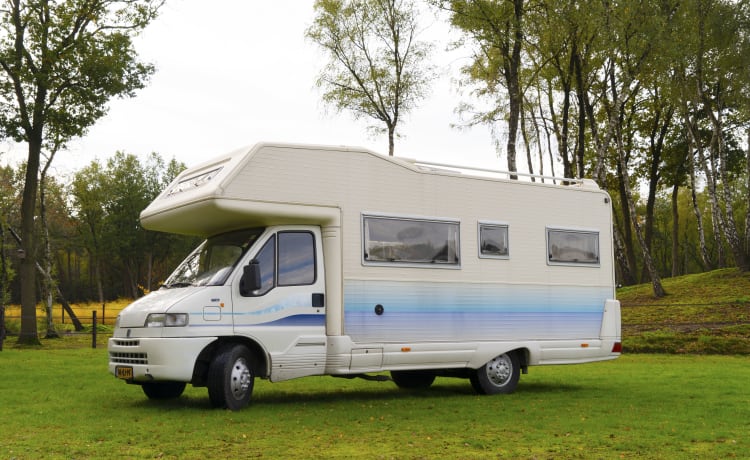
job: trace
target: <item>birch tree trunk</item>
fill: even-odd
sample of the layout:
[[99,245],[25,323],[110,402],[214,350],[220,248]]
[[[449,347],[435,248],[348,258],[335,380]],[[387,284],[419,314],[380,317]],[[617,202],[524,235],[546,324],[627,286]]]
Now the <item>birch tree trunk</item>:
[[[666,295],[666,293],[662,286],[660,277],[656,269],[650,252],[644,239],[643,234],[639,220],[634,213],[631,213],[631,223],[642,250],[642,255],[645,267],[649,274],[651,280],[654,296],[660,298]],[[618,159],[622,168],[623,184],[628,203],[631,209],[635,209],[632,193],[629,182],[629,175],[625,161],[624,148],[622,144],[622,138],[618,134],[617,142]]]
[[716,167],[714,159],[710,156],[706,157],[705,152],[699,141],[696,145],[696,149],[698,156],[698,162],[705,176],[707,185],[706,188],[708,194],[711,207],[711,220],[714,239],[716,247],[717,261],[717,268],[724,268],[726,265],[722,237],[724,225],[722,214],[719,204],[715,175]]
[[684,121],[688,136],[688,148],[690,153],[690,157],[687,162],[690,182],[691,196],[691,200],[694,214],[696,217],[697,229],[699,238],[700,252],[704,270],[709,270],[713,268],[713,264],[707,247],[702,213],[698,205],[696,187],[695,162],[693,152],[698,150],[698,140],[695,135],[695,128],[688,114],[688,108],[686,103],[683,108],[684,114]]
[[633,280],[632,270],[625,254],[625,250],[621,233],[617,226],[613,226],[613,233],[615,249],[615,257],[617,260],[621,273],[622,281]]
[[696,221],[700,247],[700,252],[704,270],[709,270],[713,268],[713,264],[709,254],[706,242],[702,212],[700,210],[697,200],[695,174],[691,159],[690,170],[690,178],[691,198],[694,214],[696,217]]
[[[626,77],[620,84],[623,91],[618,91],[617,80],[615,74],[614,67],[609,67],[609,80],[612,97],[611,104],[604,101],[607,109],[609,125],[605,144],[609,144],[610,135],[614,137],[617,157],[622,183],[624,199],[623,206],[627,205],[630,210],[630,221],[641,249],[644,265],[649,275],[655,297],[660,298],[666,295],[649,249],[644,238],[642,228],[635,212],[635,206],[630,181],[622,133],[618,122],[620,118],[618,114],[622,111],[626,101],[630,98],[633,93],[630,77]],[[600,168],[604,162],[604,152],[608,145],[601,143],[597,168],[598,174],[603,174]]]
[[679,186],[676,180],[671,195],[672,218],[673,222],[671,234],[672,240],[672,249],[671,253],[672,259],[671,276],[675,277],[680,274],[679,265],[679,215],[678,198]]
[[95,275],[97,287],[97,291],[99,300],[99,303],[103,305],[105,301],[103,285],[101,271],[101,257],[98,255],[99,251],[97,248],[97,254],[94,261],[95,271]]
[[[711,21],[711,13],[716,14],[719,10],[713,10],[714,4],[708,2],[699,9],[707,8],[699,12],[698,31],[698,50],[695,68],[695,87],[697,99],[702,105],[702,113],[707,115],[713,129],[709,155],[712,177],[709,192],[711,196],[716,221],[719,221],[719,227],[732,253],[736,265],[743,273],[750,269],[743,245],[734,216],[734,212],[727,170],[728,164],[723,136],[723,98],[725,73],[727,69],[718,70],[711,62],[716,58],[717,51],[726,49],[726,42],[717,41]],[[719,204],[717,186],[717,181],[721,181],[723,204],[723,210]],[[725,23],[724,26],[731,29],[738,27],[737,23]],[[710,87],[710,95],[706,89]],[[709,56],[713,59],[705,59]]]
[[[724,203],[722,220],[723,224],[722,226],[723,234],[726,239],[732,253],[736,265],[741,271],[746,272],[750,269],[734,216],[734,212],[730,187],[727,171],[728,160],[726,154],[725,144],[723,138],[723,128],[721,106],[716,114],[707,107],[710,119],[713,126],[713,133],[711,146],[712,152],[711,158],[718,158],[718,174],[721,181],[721,187]],[[705,98],[705,94],[701,91],[701,95],[704,99],[704,105],[708,107],[708,102]],[[712,166],[716,163],[712,162]],[[722,212],[720,208],[718,212]]]
[[747,136],[746,166],[746,198],[745,196],[746,206],[745,231],[745,251],[746,257],[750,258],[750,129],[748,129]]
[[[533,160],[532,156],[531,145],[527,131],[525,111],[522,109],[520,113],[521,132],[524,143],[526,154],[528,173],[530,174],[534,174]],[[531,179],[532,183],[536,181],[532,175]]]
[[51,161],[48,161],[42,171],[39,185],[40,215],[43,233],[43,258],[44,262],[43,275],[43,290],[45,293],[45,308],[46,330],[45,338],[59,338],[59,335],[55,329],[53,318],[53,291],[55,287],[52,275],[52,255],[47,215],[46,200],[46,192],[47,174]]

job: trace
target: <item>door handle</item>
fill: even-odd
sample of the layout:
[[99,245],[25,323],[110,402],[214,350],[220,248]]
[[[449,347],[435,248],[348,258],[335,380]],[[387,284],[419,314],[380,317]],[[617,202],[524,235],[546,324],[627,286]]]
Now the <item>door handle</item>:
[[312,296],[312,307],[315,308],[324,308],[325,306],[325,301],[324,294],[322,293],[313,293]]

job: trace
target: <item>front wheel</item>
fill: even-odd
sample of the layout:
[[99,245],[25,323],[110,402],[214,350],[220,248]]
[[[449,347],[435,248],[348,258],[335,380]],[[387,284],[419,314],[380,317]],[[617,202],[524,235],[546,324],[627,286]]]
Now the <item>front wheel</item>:
[[472,372],[470,376],[470,380],[473,387],[478,393],[490,395],[495,394],[507,394],[511,393],[516,389],[520,376],[520,362],[517,353],[510,352],[497,356],[478,369]]
[[246,407],[249,403],[252,394],[254,383],[254,372],[252,356],[247,347],[243,345],[231,345],[222,349],[214,358],[209,367],[207,386],[210,400],[215,407],[226,408],[234,411]]

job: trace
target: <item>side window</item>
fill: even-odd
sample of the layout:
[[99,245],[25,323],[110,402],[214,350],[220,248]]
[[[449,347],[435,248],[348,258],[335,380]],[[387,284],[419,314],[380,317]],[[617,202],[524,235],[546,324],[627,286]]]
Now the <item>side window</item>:
[[263,296],[276,286],[285,286],[308,285],[313,284],[316,279],[316,265],[314,235],[309,232],[291,232],[280,232],[270,238],[259,252],[256,258],[260,267],[261,289],[253,292],[253,296]]
[[372,216],[363,215],[363,227],[364,263],[386,264],[391,263],[423,264],[431,266],[456,266],[460,265],[459,236],[459,230],[460,226],[458,221],[450,221]]
[[314,237],[312,233],[306,232],[280,232],[278,236],[278,282],[279,286],[307,285],[314,283],[316,279],[316,270]]
[[598,266],[600,262],[599,251],[599,234],[595,231],[585,231],[547,228],[547,238],[548,264],[568,264]]
[[257,255],[256,259],[259,263],[261,272],[261,289],[252,293],[253,295],[260,296],[264,295],[274,287],[275,283],[275,259],[276,245],[275,243],[276,237],[272,236],[266,243]]
[[479,223],[479,258],[500,258],[505,259],[509,258],[508,225],[502,224]]

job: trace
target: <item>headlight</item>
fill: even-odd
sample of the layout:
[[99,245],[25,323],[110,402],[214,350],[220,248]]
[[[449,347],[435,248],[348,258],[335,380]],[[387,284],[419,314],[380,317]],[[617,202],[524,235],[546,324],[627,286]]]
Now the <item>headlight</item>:
[[145,323],[145,327],[182,327],[188,324],[188,313],[152,313],[147,316]]

